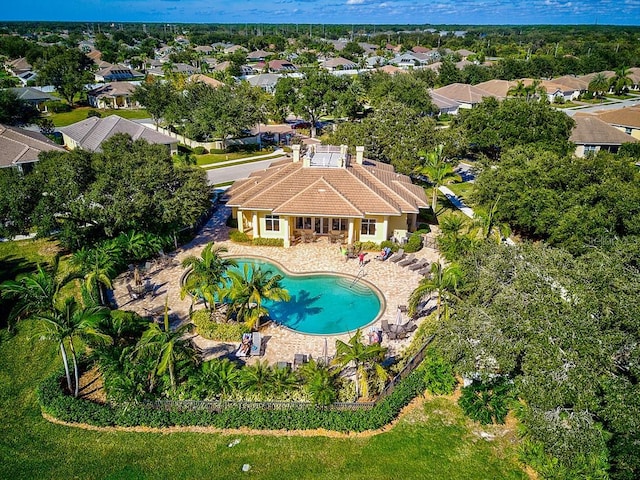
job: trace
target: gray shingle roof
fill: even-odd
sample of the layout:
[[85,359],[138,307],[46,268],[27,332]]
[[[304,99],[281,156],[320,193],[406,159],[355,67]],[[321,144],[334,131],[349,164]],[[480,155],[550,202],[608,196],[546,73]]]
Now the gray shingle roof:
[[0,168],[9,167],[24,163],[37,162],[39,153],[52,150],[65,151],[64,149],[51,141],[46,137],[38,132],[29,131],[15,127],[7,126],[0,124]]
[[177,142],[177,140],[146,127],[138,123],[123,118],[116,115],[111,115],[105,118],[92,117],[77,123],[58,129],[64,134],[75,141],[82,149],[94,152],[100,151],[100,147],[103,142],[118,133],[125,133],[131,136],[133,140],[143,139],[150,143],[156,144],[169,145]]

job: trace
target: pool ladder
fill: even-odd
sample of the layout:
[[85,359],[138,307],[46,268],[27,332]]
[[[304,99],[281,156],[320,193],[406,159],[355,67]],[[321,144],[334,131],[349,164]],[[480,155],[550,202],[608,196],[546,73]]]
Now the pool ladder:
[[353,287],[359,280],[365,276],[365,271],[364,267],[361,267],[356,277],[351,284],[349,288]]

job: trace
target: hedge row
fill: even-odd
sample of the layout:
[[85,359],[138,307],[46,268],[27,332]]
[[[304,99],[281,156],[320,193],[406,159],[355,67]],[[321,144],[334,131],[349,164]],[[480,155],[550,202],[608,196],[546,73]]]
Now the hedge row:
[[184,411],[156,409],[148,405],[133,404],[116,406],[98,404],[85,399],[76,399],[65,394],[62,389],[60,372],[44,381],[38,389],[38,398],[43,412],[63,421],[75,423],[84,423],[97,426],[140,426],[159,427],[182,426],[209,426],[219,428],[235,428],[246,427],[255,429],[307,430],[320,428],[342,432],[359,432],[378,429],[390,423],[410,401],[425,390],[424,373],[419,368],[398,384],[393,392],[370,409],[347,411],[336,411],[313,406],[300,409],[266,410],[245,410],[235,407],[219,412],[213,412],[205,409]]

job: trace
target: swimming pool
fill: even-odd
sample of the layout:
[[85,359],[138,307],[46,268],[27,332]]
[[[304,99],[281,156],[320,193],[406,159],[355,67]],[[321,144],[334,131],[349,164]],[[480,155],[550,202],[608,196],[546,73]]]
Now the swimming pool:
[[335,335],[354,331],[373,322],[381,314],[383,303],[382,296],[367,282],[361,279],[354,283],[355,277],[321,273],[293,274],[264,259],[241,257],[234,257],[238,264],[238,269],[242,269],[245,264],[256,266],[284,276],[282,284],[288,291],[291,298],[289,302],[278,302],[264,301],[263,305],[269,310],[270,317],[278,323],[298,332],[319,335]]

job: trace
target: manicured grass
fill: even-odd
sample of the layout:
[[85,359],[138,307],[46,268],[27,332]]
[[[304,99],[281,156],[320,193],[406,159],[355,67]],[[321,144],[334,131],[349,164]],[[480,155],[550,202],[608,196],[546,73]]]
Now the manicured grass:
[[12,279],[18,274],[33,271],[38,263],[46,263],[51,261],[60,250],[56,242],[46,239],[33,239],[35,240],[14,241],[0,242],[0,283],[5,280]]
[[[88,111],[93,108],[87,107],[78,107],[69,112],[59,113],[52,113],[49,117],[53,122],[56,127],[63,127],[86,119]],[[150,116],[147,111],[143,109],[129,110],[122,109],[116,110],[111,110],[93,109],[99,111],[102,115],[104,117],[114,114],[126,119],[138,119],[149,118]]]
[[[279,158],[283,156],[282,154],[275,154],[267,156],[260,158],[249,158],[243,161],[238,161],[232,165],[239,165],[256,162],[266,160],[272,159]],[[217,163],[219,164],[213,163],[215,164],[201,165],[202,168],[209,170],[226,167],[230,165],[221,164]]]
[[[263,479],[386,479],[390,478],[413,479],[522,479],[526,477],[515,460],[516,454],[510,434],[493,442],[482,441],[472,430],[482,430],[465,420],[456,404],[448,399],[441,398],[429,401],[413,410],[387,433],[363,438],[344,438],[178,433],[168,434],[88,431],[51,424],[41,417],[35,395],[36,384],[60,363],[55,346],[35,338],[32,322],[24,322],[15,338],[0,338],[0,478],[48,478],[117,479],[124,478],[167,479],[236,479],[240,476]],[[251,471],[244,475],[241,469],[244,463],[251,464]],[[237,437],[241,443],[229,449],[228,444]]]
[[201,155],[195,155],[197,161],[197,165],[204,167],[218,163],[242,159],[256,156],[267,155],[274,151],[265,149],[264,150],[251,152],[242,152],[220,153],[212,153]]

